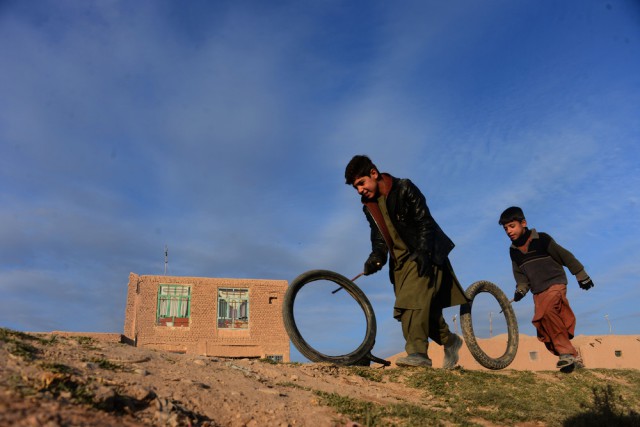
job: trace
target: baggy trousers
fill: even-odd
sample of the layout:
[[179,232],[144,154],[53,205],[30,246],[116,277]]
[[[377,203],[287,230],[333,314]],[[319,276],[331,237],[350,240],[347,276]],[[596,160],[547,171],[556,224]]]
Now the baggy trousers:
[[396,276],[396,284],[399,280],[418,280],[420,284],[420,295],[416,295],[416,300],[422,301],[422,308],[406,308],[394,307],[394,317],[401,322],[403,335],[406,342],[405,349],[407,354],[419,353],[427,355],[429,337],[438,344],[445,345],[450,335],[450,330],[443,316],[443,307],[439,302],[437,296],[443,277],[443,270],[435,266],[432,274],[427,277],[418,277],[417,270],[413,261],[403,267],[402,277]]
[[540,293],[533,295],[535,307],[535,311],[532,323],[536,327],[538,339],[543,342],[548,350],[555,355],[569,354],[577,357],[577,351],[570,341],[574,336],[576,321],[575,316],[566,297],[566,285],[562,284],[557,284]]

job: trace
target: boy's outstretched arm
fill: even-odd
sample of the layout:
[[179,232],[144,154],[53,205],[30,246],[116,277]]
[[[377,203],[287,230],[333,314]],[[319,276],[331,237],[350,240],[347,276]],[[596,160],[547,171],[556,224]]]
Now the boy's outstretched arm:
[[559,263],[567,267],[571,273],[575,276],[580,288],[587,290],[595,285],[585,270],[583,265],[579,262],[571,252],[556,243],[554,239],[551,239],[547,250],[551,257]]

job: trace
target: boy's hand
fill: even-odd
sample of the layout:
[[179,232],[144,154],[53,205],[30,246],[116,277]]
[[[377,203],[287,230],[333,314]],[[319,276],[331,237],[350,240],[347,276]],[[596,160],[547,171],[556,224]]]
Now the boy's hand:
[[594,283],[592,281],[588,276],[586,279],[582,280],[578,280],[579,285],[581,289],[587,290],[593,287],[594,287]]
[[382,263],[377,258],[373,257],[370,256],[367,260],[364,265],[364,275],[370,275],[377,272],[377,271],[381,270],[382,266]]
[[524,298],[525,294],[526,293],[521,292],[520,290],[516,290],[513,298],[514,302],[517,302]]

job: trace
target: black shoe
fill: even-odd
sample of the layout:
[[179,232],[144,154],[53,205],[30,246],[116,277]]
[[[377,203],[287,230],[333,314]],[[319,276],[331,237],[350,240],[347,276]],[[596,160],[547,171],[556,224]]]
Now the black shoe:
[[556,365],[557,368],[563,368],[574,364],[575,360],[574,356],[570,354],[561,354],[558,361]]

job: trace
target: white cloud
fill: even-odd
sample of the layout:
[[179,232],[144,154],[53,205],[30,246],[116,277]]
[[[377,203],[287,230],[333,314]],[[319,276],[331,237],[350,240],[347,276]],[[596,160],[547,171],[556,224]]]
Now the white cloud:
[[[592,13],[589,25],[571,13],[579,3],[565,5],[562,10],[503,2],[488,8],[417,2],[403,6],[375,4],[365,11],[335,1],[312,6],[243,4],[174,7],[171,3],[136,4],[114,1],[97,4],[45,3],[38,8],[16,3],[5,7],[0,18],[0,53],[6,58],[0,83],[0,194],[2,286],[13,291],[6,299],[24,312],[38,311],[40,318],[32,321],[13,310],[16,328],[41,328],[56,312],[19,291],[24,279],[39,293],[63,287],[67,298],[59,301],[65,311],[84,310],[106,292],[111,303],[89,321],[98,329],[109,329],[123,309],[115,306],[130,270],[144,274],[162,272],[164,245],[170,246],[170,274],[288,278],[310,269],[329,268],[351,277],[358,273],[369,252],[368,227],[355,192],[343,184],[343,169],[353,154],[369,154],[382,169],[413,180],[422,189],[438,222],[457,244],[451,259],[464,285],[479,279],[495,280],[506,292],[513,286],[504,237],[496,218],[507,205],[522,205],[534,223],[580,253],[606,289],[620,281],[629,296],[636,237],[638,160],[638,79],[629,41],[635,30],[621,14]],[[359,280],[374,305],[382,326],[377,344],[396,353],[400,331],[390,315],[393,296],[385,272]],[[599,311],[606,303],[595,299],[579,309]],[[560,12],[567,18],[562,26],[553,20]],[[634,308],[626,308],[625,316],[634,316]],[[590,44],[571,44],[584,37]],[[527,32],[518,26],[527,19]]]

